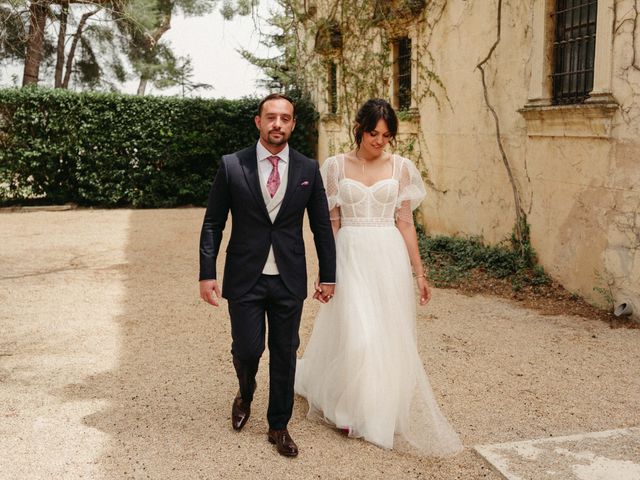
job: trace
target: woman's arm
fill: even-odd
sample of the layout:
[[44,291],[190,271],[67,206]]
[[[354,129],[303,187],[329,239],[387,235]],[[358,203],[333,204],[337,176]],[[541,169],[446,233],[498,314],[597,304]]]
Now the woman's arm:
[[336,235],[341,225],[340,207],[336,206],[329,212],[333,233],[335,238]]
[[431,296],[431,292],[427,281],[425,272],[419,250],[417,236],[413,220],[408,221],[400,217],[396,221],[396,225],[404,240],[417,282],[418,287],[420,294],[420,304],[424,305],[429,302]]

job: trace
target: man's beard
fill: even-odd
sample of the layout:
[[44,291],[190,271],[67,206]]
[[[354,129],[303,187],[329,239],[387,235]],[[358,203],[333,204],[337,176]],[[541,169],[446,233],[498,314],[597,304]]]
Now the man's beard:
[[279,138],[274,137],[271,133],[268,134],[267,139],[270,145],[279,146],[286,143],[288,139],[288,138],[284,133],[280,132],[281,134]]

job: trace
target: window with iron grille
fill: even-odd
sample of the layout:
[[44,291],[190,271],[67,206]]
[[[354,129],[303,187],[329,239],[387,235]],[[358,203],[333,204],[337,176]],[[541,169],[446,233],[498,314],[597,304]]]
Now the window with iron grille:
[[338,96],[337,89],[337,66],[335,62],[331,62],[329,66],[328,77],[328,85],[329,89],[328,94],[328,100],[329,112],[336,115],[337,111]]
[[552,74],[553,96],[553,104],[573,104],[583,102],[588,96],[593,87],[596,27],[597,0],[556,0],[555,20],[554,69]]
[[411,106],[411,39],[407,37],[402,37],[397,40],[396,47],[396,79],[397,105],[399,110],[408,110]]

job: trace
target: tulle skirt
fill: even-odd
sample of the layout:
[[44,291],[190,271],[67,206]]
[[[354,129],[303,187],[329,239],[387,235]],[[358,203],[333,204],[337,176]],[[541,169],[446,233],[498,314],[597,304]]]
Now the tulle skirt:
[[348,429],[350,437],[360,437],[383,448],[408,450],[431,456],[453,455],[463,449],[458,436],[440,412],[417,350],[415,322],[416,314],[416,299],[410,263],[403,238],[396,226],[342,226],[336,237],[337,263],[335,296],[329,303],[321,306],[303,358],[298,361],[295,383],[295,392],[307,398],[310,417],[320,417],[339,428]]

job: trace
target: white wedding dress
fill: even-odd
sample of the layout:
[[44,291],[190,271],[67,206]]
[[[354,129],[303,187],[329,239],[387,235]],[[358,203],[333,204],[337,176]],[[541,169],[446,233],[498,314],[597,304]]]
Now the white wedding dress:
[[395,223],[398,214],[410,215],[403,221],[412,221],[411,212],[425,196],[425,190],[420,174],[409,159],[393,155],[393,176],[369,186],[344,176],[344,155],[327,158],[321,169],[330,209],[340,206],[341,227],[336,234],[337,266],[335,295],[329,303],[321,305],[313,330],[302,359],[298,360],[294,390],[308,400],[310,417],[319,416],[339,428],[348,429],[350,436],[363,438],[381,447],[415,451],[425,455],[444,456],[459,452],[462,448],[459,438],[440,411],[417,350],[415,321],[416,317],[416,297],[410,262],[403,238]]

